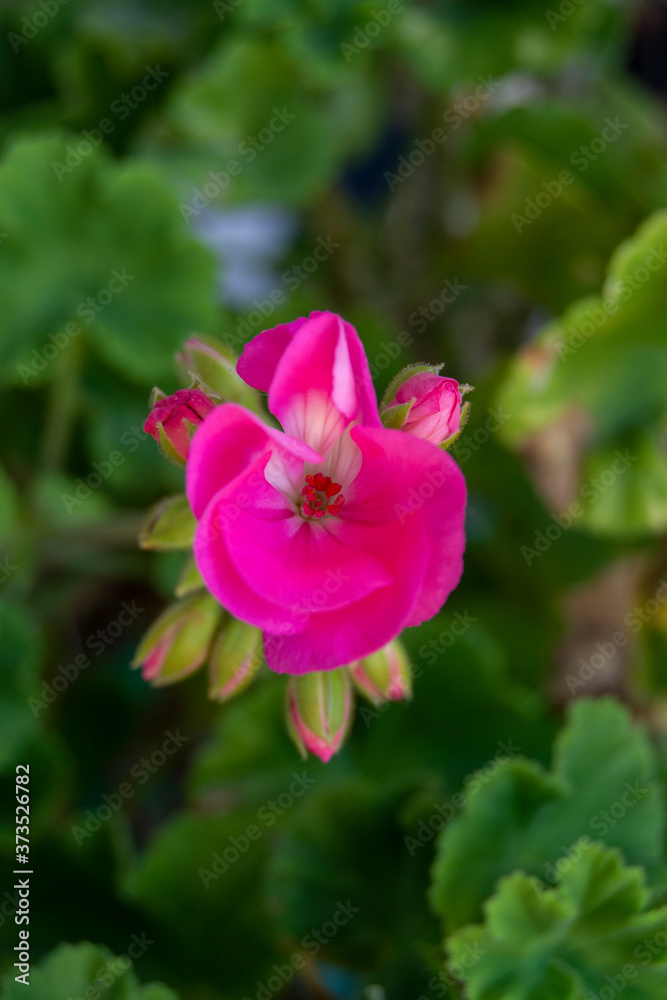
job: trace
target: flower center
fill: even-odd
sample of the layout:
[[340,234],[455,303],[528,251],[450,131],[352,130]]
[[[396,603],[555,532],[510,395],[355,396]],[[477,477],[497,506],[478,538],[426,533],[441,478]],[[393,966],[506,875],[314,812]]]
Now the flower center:
[[305,516],[319,518],[329,514],[336,516],[345,502],[344,496],[340,493],[341,484],[333,482],[329,476],[324,476],[321,472],[313,475],[306,475],[305,480],[306,486],[301,490],[301,495],[304,499],[301,510]]

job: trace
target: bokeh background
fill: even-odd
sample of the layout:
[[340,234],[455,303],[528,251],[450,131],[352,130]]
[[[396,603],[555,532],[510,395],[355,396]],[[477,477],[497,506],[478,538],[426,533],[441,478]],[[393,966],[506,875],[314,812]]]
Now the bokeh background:
[[[665,896],[663,793],[667,751],[667,318],[667,6],[658,0],[540,0],[359,3],[355,0],[68,0],[4,0],[0,13],[0,407],[0,770],[2,881],[0,928],[7,997],[121,1000],[331,998],[525,997],[527,992],[485,992],[476,961],[445,973],[443,936],[478,921],[499,877],[519,869],[560,892],[549,871],[585,834],[621,850],[624,861],[643,867],[653,905]],[[454,452],[469,483],[468,544],[463,582],[435,620],[404,635],[415,670],[414,701],[359,712],[348,745],[330,764],[300,760],[282,725],[283,684],[265,672],[248,693],[225,706],[208,702],[204,672],[174,687],[152,690],[129,665],[140,637],[171,596],[183,556],[139,551],[136,540],[145,508],[183,484],[142,429],[153,384],[170,393],[181,386],[173,355],[193,331],[218,338],[237,354],[256,332],[315,309],[332,309],[357,325],[380,393],[396,370],[413,361],[446,362],[445,374],[474,385],[471,420]],[[14,773],[19,762],[31,768],[31,986],[14,984]],[[602,943],[586,957],[586,986],[599,990],[624,962]],[[640,1000],[666,995],[656,957],[625,995]],[[599,820],[637,780],[646,792]],[[519,971],[538,919],[505,967]],[[548,977],[530,997],[565,996]],[[226,850],[233,861],[216,874],[213,859]],[[308,786],[294,795],[295,772]]]

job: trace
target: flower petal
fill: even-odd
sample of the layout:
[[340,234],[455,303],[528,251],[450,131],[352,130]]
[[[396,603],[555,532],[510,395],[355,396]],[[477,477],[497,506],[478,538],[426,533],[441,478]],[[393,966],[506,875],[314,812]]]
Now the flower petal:
[[363,538],[373,555],[390,555],[397,581],[392,585],[380,588],[363,598],[339,610],[313,613],[300,633],[272,635],[270,629],[264,629],[265,656],[269,667],[279,673],[300,674],[315,670],[328,670],[359,660],[384,646],[400,632],[410,617],[421,589],[428,559],[428,550],[423,523],[416,518],[406,524],[404,531],[397,536],[393,525],[363,526],[350,526],[357,538]]
[[382,558],[367,550],[368,539],[355,537],[353,546],[347,544],[345,525],[336,518],[328,517],[322,520],[306,520],[299,514],[285,509],[280,513],[277,499],[273,502],[254,471],[237,478],[224,492],[226,502],[233,502],[236,495],[244,497],[243,506],[239,505],[236,516],[224,528],[227,550],[238,571],[250,588],[258,594],[307,618],[310,614],[345,607],[378,589],[394,583],[395,576]]
[[267,450],[276,451],[287,467],[293,465],[295,474],[299,472],[305,461],[317,463],[321,460],[319,454],[300,441],[269,427],[247,409],[233,402],[216,407],[197,429],[191,443],[186,470],[186,493],[195,516],[200,517],[214,495]]
[[257,335],[245,346],[237,365],[237,374],[250,386],[260,391],[268,393],[277,366],[284,352],[301,326],[309,320],[305,318],[299,318],[290,323],[278,325]]
[[288,433],[306,441],[317,450],[326,453],[352,419],[373,426],[381,426],[374,389],[362,343],[353,327],[335,314],[328,312],[312,312],[309,317],[263,332],[246,346],[237,367],[239,374],[253,386],[269,391],[269,408]]
[[[279,633],[286,630],[293,634],[305,626],[305,617],[278,605],[256,593],[243,579],[229,555],[225,537],[225,526],[232,510],[224,505],[230,501],[220,492],[209,504],[200,520],[195,534],[193,550],[195,561],[210,593],[234,616],[257,627]],[[267,457],[262,457],[255,467],[260,470]]]
[[465,480],[461,471],[450,455],[431,443],[396,430],[355,427],[350,435],[362,452],[362,466],[355,480],[346,490],[346,503],[340,514],[341,519],[360,523],[377,521],[394,522],[396,533],[401,532],[410,520],[421,520],[424,524],[429,558],[420,597],[407,624],[416,625],[436,615],[462,575],[465,541],[464,524],[466,500]]

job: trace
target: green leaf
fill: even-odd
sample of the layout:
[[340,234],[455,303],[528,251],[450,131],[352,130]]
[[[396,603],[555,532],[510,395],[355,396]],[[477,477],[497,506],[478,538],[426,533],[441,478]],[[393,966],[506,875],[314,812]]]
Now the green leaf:
[[[309,944],[320,933],[323,960],[364,964],[384,987],[389,998],[417,995],[426,962],[419,955],[419,944],[433,941],[436,928],[426,908],[423,889],[426,881],[428,860],[426,853],[412,853],[405,849],[405,813],[419,785],[413,776],[376,782],[360,776],[331,776],[328,770],[283,822],[281,838],[270,860],[268,888],[280,930],[296,942]],[[333,919],[340,927],[334,934],[330,930]]]
[[0,632],[2,639],[0,646],[0,771],[8,766],[14,766],[20,759],[25,747],[37,730],[39,709],[35,710],[38,691],[38,666],[42,651],[42,645],[33,623],[21,605],[0,600]]
[[485,905],[485,926],[471,926],[454,935],[449,941],[450,971],[466,983],[469,1000],[584,1000],[621,994],[628,1000],[662,1000],[667,992],[667,907],[647,911],[649,895],[641,869],[624,867],[619,852],[592,845],[571,863],[557,887],[543,891],[521,871],[502,880],[494,897]]
[[18,1000],[27,996],[32,1000],[53,1000],[61,998],[104,995],[105,1000],[178,1000],[177,995],[165,986],[157,983],[141,986],[126,955],[121,957],[121,962],[106,948],[86,941],[75,945],[61,944],[38,965],[31,967],[28,990],[23,983],[15,981],[14,972],[8,973],[3,980],[4,989],[3,996],[8,1000]]
[[653,753],[642,731],[632,726],[627,710],[610,698],[595,701],[584,699],[573,703],[567,725],[555,742],[552,773],[522,758],[512,758],[486,779],[482,771],[472,778],[465,791],[466,803],[459,817],[447,824],[439,841],[431,892],[432,903],[452,929],[479,918],[484,900],[491,894],[498,879],[519,868],[547,883],[559,877],[552,866],[582,838],[602,840],[608,845],[620,848],[629,862],[644,864],[652,875],[658,873],[663,857],[664,809],[662,794],[654,778],[655,766]]
[[[172,937],[183,960],[195,966],[198,977],[209,977],[224,985],[225,995],[244,995],[256,980],[266,977],[274,954],[270,942],[270,921],[262,890],[262,869],[266,862],[268,837],[255,809],[234,809],[226,814],[211,814],[210,805],[208,814],[184,811],[160,829],[128,877],[125,887],[127,894],[156,920],[161,933]],[[210,936],[201,930],[205,927],[218,927],[213,950]],[[253,839],[258,830],[261,837]]]
[[0,539],[3,540],[8,537],[15,527],[18,516],[19,503],[16,489],[12,481],[3,468],[0,465]]
[[144,384],[172,377],[173,354],[192,328],[207,328],[214,320],[214,264],[210,253],[190,237],[170,189],[158,168],[136,163],[122,167],[111,165],[99,148],[75,161],[70,152],[77,137],[21,139],[11,146],[0,165],[0,230],[8,235],[2,246],[3,266],[0,275],[0,297],[4,305],[0,322],[0,369],[3,379],[30,386],[50,377],[81,337],[118,371]]
[[[333,182],[342,164],[359,148],[367,148],[378,131],[378,90],[368,65],[362,58],[347,64],[338,56],[325,74],[309,33],[300,47],[294,47],[298,30],[290,32],[291,43],[255,32],[222,39],[206,61],[174,93],[166,112],[167,130],[156,134],[155,153],[162,159],[172,157],[181,179],[189,167],[192,183],[183,187],[182,211],[190,218],[199,214],[202,198],[218,206],[230,201],[269,200],[303,204]],[[213,196],[200,192],[207,187]],[[234,92],[234,102],[227,99]]]
[[[583,508],[580,523],[600,533],[627,535],[663,530],[667,525],[667,450],[663,447],[667,417],[667,350],[664,332],[664,316],[667,309],[667,251],[667,211],[660,211],[651,216],[630,240],[621,245],[610,262],[607,279],[600,296],[579,301],[516,357],[501,392],[500,403],[511,415],[500,432],[514,446],[571,411],[583,413],[593,425],[592,445],[576,498]],[[632,467],[618,472],[617,451],[623,453],[629,443],[637,450]]]

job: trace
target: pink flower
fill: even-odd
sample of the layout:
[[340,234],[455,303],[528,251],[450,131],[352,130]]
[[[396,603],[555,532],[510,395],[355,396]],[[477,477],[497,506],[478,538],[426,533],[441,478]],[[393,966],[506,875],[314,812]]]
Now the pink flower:
[[427,372],[421,372],[410,377],[399,387],[394,398],[388,405],[389,407],[415,400],[401,429],[437,445],[445,441],[459,430],[462,401],[458,381]]
[[216,404],[206,393],[196,387],[177,391],[169,397],[160,396],[160,390],[154,390],[157,397],[153,407],[144,425],[144,431],[154,437],[163,447],[168,457],[185,461],[189,452],[191,436],[195,427],[200,424]]
[[318,312],[259,334],[246,347],[236,369],[248,384],[268,394],[268,409],[281,423],[283,431],[265,425],[256,415],[234,403],[222,404],[207,416],[193,440],[186,469],[187,496],[198,523],[194,541],[195,560],[209,590],[234,616],[262,629],[267,663],[274,671],[298,674],[332,669],[359,660],[386,645],[407,626],[416,625],[434,616],[461,578],[464,541],[465,480],[450,455],[430,443],[382,426],[369,369],[361,341],[353,327],[332,313]]

